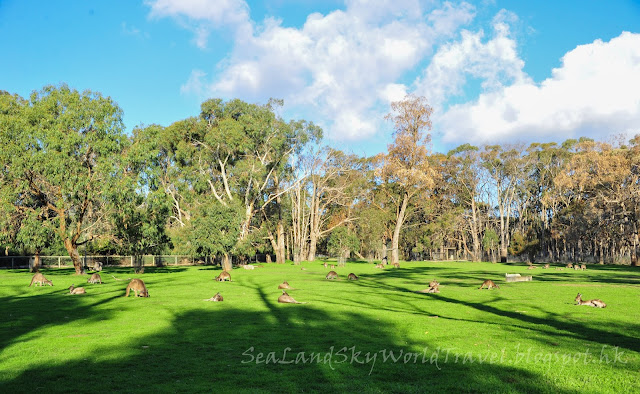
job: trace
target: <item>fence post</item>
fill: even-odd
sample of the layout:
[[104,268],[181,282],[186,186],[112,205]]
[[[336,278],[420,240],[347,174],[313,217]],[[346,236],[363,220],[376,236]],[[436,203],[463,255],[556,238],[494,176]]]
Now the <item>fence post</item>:
[[133,256],[131,256],[130,259],[130,266],[133,267]]
[[177,255],[175,256],[174,257],[174,265],[177,265],[178,263]]
[[13,270],[14,266],[14,259],[12,256],[11,261],[11,267]]
[[61,256],[58,256],[58,267],[60,270],[61,266]]

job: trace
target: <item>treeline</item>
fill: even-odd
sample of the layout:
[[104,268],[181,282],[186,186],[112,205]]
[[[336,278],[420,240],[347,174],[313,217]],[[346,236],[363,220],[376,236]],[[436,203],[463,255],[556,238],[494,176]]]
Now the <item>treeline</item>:
[[637,215],[640,137],[625,144],[612,144],[584,138],[556,144],[461,146],[445,154],[429,151],[430,108],[423,97],[409,96],[393,105],[388,118],[394,125],[394,140],[386,152],[373,157],[361,157],[322,146],[322,129],[305,120],[286,121],[276,114],[282,103],[274,99],[263,105],[213,99],[203,102],[200,114],[164,127],[156,125],[135,128],[130,136],[124,132],[121,109],[111,99],[90,91],[79,92],[63,85],[46,87],[27,98],[0,91],[0,244],[6,253],[59,253],[63,248],[81,273],[79,248],[84,247],[91,253],[128,254],[138,255],[172,253],[219,260],[228,269],[232,255],[236,261],[247,261],[257,253],[275,257],[276,262],[311,260],[319,253],[342,257],[406,259],[451,255],[476,260],[506,259],[508,255],[555,261],[635,262],[638,243]]

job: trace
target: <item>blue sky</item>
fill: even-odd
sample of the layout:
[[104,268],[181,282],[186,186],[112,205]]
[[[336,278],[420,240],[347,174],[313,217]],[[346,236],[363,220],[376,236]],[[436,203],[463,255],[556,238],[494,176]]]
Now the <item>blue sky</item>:
[[640,134],[640,2],[629,0],[493,1],[335,0],[151,0],[71,1],[0,0],[0,89],[25,96],[47,84],[67,83],[78,90],[91,89],[113,98],[123,110],[127,130],[141,124],[166,124],[198,114],[200,103],[210,97],[237,98],[263,104],[271,97],[285,99],[282,117],[310,120],[324,127],[327,144],[361,154],[383,152],[390,141],[390,124],[383,119],[391,102],[411,93],[425,96],[434,108],[433,122],[434,150],[443,151],[468,141],[475,144],[561,140],[585,135],[606,141],[615,134]]

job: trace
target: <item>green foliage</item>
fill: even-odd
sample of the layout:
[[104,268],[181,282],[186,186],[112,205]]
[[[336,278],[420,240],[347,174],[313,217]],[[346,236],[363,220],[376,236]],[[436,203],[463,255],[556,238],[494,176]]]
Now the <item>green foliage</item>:
[[197,256],[212,256],[228,254],[232,252],[237,243],[242,219],[242,210],[238,205],[224,206],[211,200],[208,205],[204,205],[194,212],[194,216],[185,228],[180,231],[180,235],[174,242],[178,242],[175,249],[182,253]]
[[519,232],[513,233],[511,240],[508,250],[510,254],[518,256],[524,254],[528,256],[530,262],[534,263],[536,254],[539,250],[539,240],[535,237],[535,233],[532,231],[528,231],[526,235]]
[[[122,122],[122,111],[111,99],[90,91],[78,92],[65,85],[44,87],[41,91],[32,93],[28,102],[17,96],[0,95],[0,144],[3,148],[0,154],[0,160],[3,164],[2,181],[0,185],[0,206],[12,206],[13,224],[20,227],[17,231],[18,237],[12,237],[18,242],[28,243],[33,247],[43,247],[51,237],[47,232],[55,231],[73,258],[78,242],[102,235],[110,191],[122,171],[117,166],[119,156],[128,143]],[[16,231],[15,227],[7,231]]]
[[341,226],[334,229],[328,239],[327,248],[329,252],[334,256],[347,257],[349,253],[358,251],[360,247],[360,242],[357,236],[345,226]]
[[494,250],[498,247],[499,243],[499,237],[496,231],[492,229],[487,229],[484,233],[482,240],[483,247],[487,250]]

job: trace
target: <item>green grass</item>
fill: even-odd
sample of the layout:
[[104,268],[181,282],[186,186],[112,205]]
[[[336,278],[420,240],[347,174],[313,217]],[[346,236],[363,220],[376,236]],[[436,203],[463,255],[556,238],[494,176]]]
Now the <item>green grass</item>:
[[[401,268],[380,270],[367,263],[351,263],[337,269],[341,280],[328,281],[323,278],[328,271],[318,261],[300,266],[271,264],[252,271],[235,269],[231,274],[233,282],[220,283],[212,280],[220,271],[212,267],[147,268],[143,275],[135,275],[127,268],[107,268],[102,274],[104,285],[91,285],[68,269],[43,271],[55,287],[27,287],[32,275],[24,270],[0,270],[0,392],[64,391],[179,392],[502,392],[597,393],[638,392],[640,385],[640,268],[618,266],[592,266],[586,271],[526,270],[524,265],[457,262],[404,262]],[[112,274],[119,278],[140,277],[147,285],[151,298],[122,298],[128,281],[114,281]],[[277,304],[278,284],[285,280],[297,289],[288,293],[306,305]],[[600,298],[608,304],[604,309],[573,305],[578,291],[585,299]],[[534,275],[533,282],[505,283],[504,273]],[[441,283],[440,294],[416,294],[435,278]],[[476,290],[484,279],[492,279],[502,287],[496,290]],[[69,295],[67,289],[72,284],[87,288],[87,295]],[[225,299],[222,303],[203,302],[220,290]],[[357,283],[345,280],[349,271],[361,276]]]

